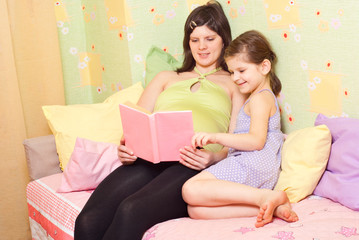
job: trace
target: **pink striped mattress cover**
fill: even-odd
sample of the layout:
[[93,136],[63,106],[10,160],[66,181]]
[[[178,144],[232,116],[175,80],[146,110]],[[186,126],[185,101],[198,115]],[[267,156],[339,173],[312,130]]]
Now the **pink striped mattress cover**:
[[[195,240],[209,240],[258,239],[279,239],[283,240],[306,239],[315,240],[334,239],[359,240],[359,212],[352,210],[330,200],[313,195],[298,203],[293,204],[293,208],[299,216],[300,220],[295,223],[287,223],[277,218],[271,223],[261,228],[254,228],[255,217],[247,218],[239,218],[215,220],[195,220],[188,218],[182,218],[170,220],[156,225],[149,229],[143,237],[143,240],[184,240],[188,239]],[[76,218],[92,192],[88,191],[68,193],[56,193],[56,190],[59,185],[62,173],[39,179],[28,184],[27,189],[27,199],[29,211],[30,224],[35,223],[43,228],[51,238],[62,240],[73,239],[74,224]]]

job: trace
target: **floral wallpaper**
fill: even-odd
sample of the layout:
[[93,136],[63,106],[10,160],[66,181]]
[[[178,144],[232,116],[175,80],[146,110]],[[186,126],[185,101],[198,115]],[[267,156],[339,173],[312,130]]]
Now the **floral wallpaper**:
[[[283,88],[279,98],[282,114],[283,130],[287,133],[300,128],[312,126],[318,113],[322,113],[330,117],[359,117],[359,86],[358,82],[359,70],[359,60],[355,53],[359,46],[357,39],[359,23],[359,2],[355,0],[340,1],[280,0],[219,0],[231,24],[233,38],[246,30],[255,29],[265,33],[278,56],[277,73],[282,82]],[[165,1],[155,0],[150,1],[138,0],[86,0],[78,1],[63,0],[54,2],[62,59],[67,104],[102,102],[107,97],[117,91],[139,81],[144,81],[146,61],[146,54],[152,45],[156,45],[180,60],[182,52],[183,25],[190,11],[194,8],[206,2],[202,0],[169,0]]]

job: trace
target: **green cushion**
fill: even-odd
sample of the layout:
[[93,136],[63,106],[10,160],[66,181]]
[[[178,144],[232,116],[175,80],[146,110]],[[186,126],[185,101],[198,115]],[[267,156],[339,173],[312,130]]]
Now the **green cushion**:
[[173,71],[182,66],[182,62],[180,62],[176,59],[170,54],[155,46],[152,46],[149,51],[146,57],[146,69],[145,82],[145,86],[149,85],[148,84],[159,72],[164,71]]

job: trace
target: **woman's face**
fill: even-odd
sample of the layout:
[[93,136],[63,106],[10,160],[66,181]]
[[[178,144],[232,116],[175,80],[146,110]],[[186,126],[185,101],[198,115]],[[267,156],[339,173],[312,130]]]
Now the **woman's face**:
[[189,45],[194,59],[195,59],[197,68],[199,67],[204,68],[211,68],[208,70],[214,69],[219,58],[223,47],[223,42],[221,37],[215,32],[211,30],[206,26],[196,27],[190,35]]

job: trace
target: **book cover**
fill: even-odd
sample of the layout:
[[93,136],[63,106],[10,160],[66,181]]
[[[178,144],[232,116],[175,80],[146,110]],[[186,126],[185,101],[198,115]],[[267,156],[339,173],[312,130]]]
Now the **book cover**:
[[136,156],[151,162],[156,163],[167,161],[176,161],[180,160],[180,156],[179,149],[191,145],[191,139],[194,133],[193,126],[192,111],[173,111],[152,113],[132,103],[120,104],[120,112],[125,142],[126,146],[133,150],[133,151]]

